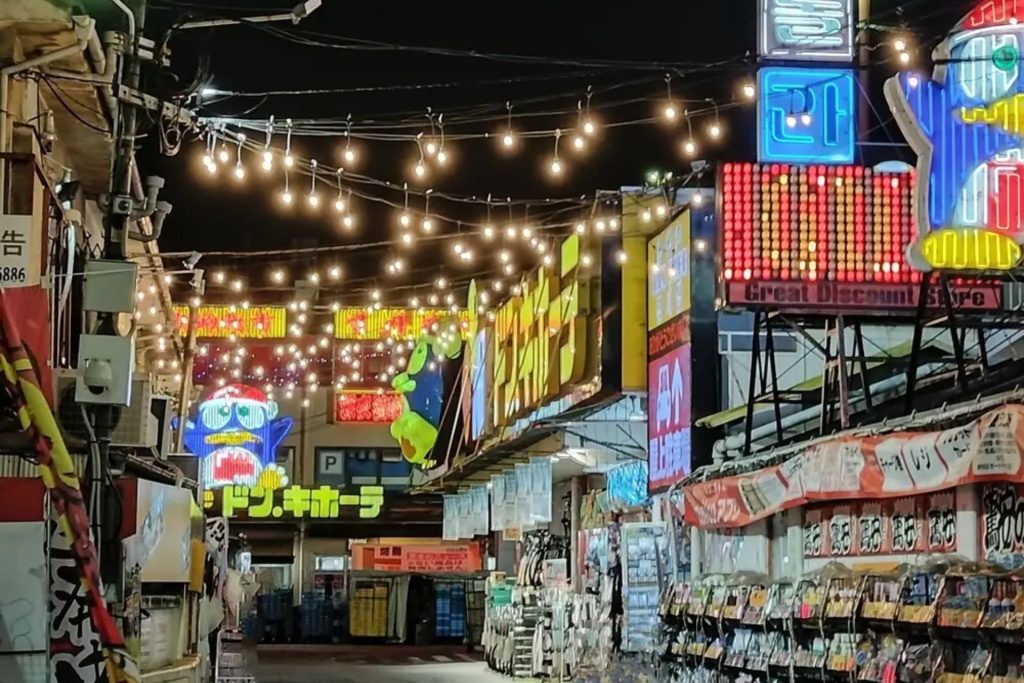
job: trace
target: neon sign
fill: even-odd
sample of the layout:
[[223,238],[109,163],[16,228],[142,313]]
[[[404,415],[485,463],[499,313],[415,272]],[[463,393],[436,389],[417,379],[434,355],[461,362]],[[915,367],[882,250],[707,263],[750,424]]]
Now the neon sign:
[[490,386],[493,422],[497,426],[509,426],[518,418],[558,397],[568,386],[582,382],[585,376],[588,346],[592,341],[591,326],[588,322],[590,291],[589,279],[580,276],[580,236],[573,234],[562,243],[557,270],[541,267],[524,283],[522,294],[511,298],[497,310],[492,335],[492,370]]
[[437,327],[437,334],[422,334],[418,340],[408,359],[406,371],[396,376],[392,381],[392,385],[400,394],[402,403],[400,416],[391,424],[391,433],[400,446],[404,457],[413,464],[426,469],[432,468],[435,463],[428,458],[436,442],[441,421],[444,398],[444,378],[442,364],[446,359],[456,358],[461,352],[461,326],[454,317],[441,320]]
[[688,209],[664,230],[648,242],[648,263],[651,269],[651,273],[648,278],[648,330],[653,330],[690,309],[690,236],[691,214]]
[[187,420],[184,441],[187,449],[202,459],[202,476],[204,486],[207,490],[236,484],[276,489],[288,483],[283,470],[274,464],[276,451],[290,430],[293,422],[290,417],[277,417],[278,405],[260,390],[240,384],[232,384],[216,390],[204,401],[198,405],[196,420]]
[[856,87],[854,70],[849,69],[783,67],[768,67],[759,70],[758,133],[758,155],[761,162],[848,164],[854,161],[856,111]]
[[1024,239],[1024,89],[1019,62],[1024,4],[1013,0],[984,0],[956,26],[947,39],[937,47],[933,79],[908,72],[888,80],[884,91],[902,131],[917,154],[921,181],[915,198],[917,237],[909,249],[908,261],[916,269],[926,271],[934,269],[983,271],[1006,270],[1016,267],[1021,259],[1021,243]]
[[402,410],[402,403],[401,398],[396,392],[368,392],[346,391],[337,394],[335,404],[335,423],[368,423],[389,424],[398,418]]
[[759,31],[759,55],[769,59],[821,61],[851,61],[853,57],[855,15],[854,0],[760,0]]
[[904,255],[913,233],[912,191],[914,186],[913,172],[883,172],[861,166],[796,166],[777,164],[730,163],[723,166],[720,182],[722,188],[721,239],[723,277],[728,282],[812,282],[912,284],[921,277],[907,268]]
[[[440,309],[395,308],[376,310],[369,308],[350,308],[342,308],[335,313],[335,337],[339,339],[352,340],[374,340],[391,338],[405,340],[416,340],[421,334],[434,332],[441,321],[453,317],[449,310]],[[462,310],[457,317],[463,332],[468,324],[466,312]]]
[[226,518],[269,519],[283,518],[325,520],[339,518],[346,507],[358,507],[358,517],[362,519],[373,519],[379,516],[384,503],[384,490],[382,486],[360,486],[358,494],[348,494],[328,486],[307,488],[295,485],[285,488],[274,489],[267,487],[239,485],[230,485],[216,491],[206,491],[204,495],[204,508]]
[[[197,309],[195,328],[197,338],[226,338],[231,335],[244,339],[264,339],[283,338],[286,333],[286,315],[284,307],[266,306],[252,306],[244,308],[233,306],[202,306]],[[186,336],[189,319],[189,306],[174,305],[175,328],[179,335]]]

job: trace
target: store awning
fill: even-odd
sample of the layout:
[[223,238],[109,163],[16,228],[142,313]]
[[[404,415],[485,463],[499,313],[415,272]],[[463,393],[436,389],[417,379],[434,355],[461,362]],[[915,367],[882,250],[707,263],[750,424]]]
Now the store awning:
[[469,486],[486,484],[491,478],[532,457],[581,452],[579,457],[558,458],[553,464],[553,480],[557,482],[593,471],[598,471],[614,464],[646,456],[646,417],[640,396],[616,394],[602,398],[587,406],[574,409],[557,416],[534,423],[519,436],[489,449],[457,456],[455,462],[443,473],[414,488],[415,493],[454,491]]

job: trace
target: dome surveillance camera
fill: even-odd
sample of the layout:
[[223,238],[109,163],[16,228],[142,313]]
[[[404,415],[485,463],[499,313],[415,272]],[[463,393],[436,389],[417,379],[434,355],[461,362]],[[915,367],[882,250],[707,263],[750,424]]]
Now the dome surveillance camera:
[[113,384],[113,373],[110,362],[103,360],[91,360],[86,367],[83,376],[83,380],[86,386],[91,393],[98,396],[110,389]]

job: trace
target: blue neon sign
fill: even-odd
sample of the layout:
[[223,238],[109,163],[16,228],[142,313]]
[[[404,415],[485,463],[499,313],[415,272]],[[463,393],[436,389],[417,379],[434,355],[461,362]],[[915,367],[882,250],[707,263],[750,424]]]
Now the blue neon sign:
[[758,158],[762,162],[849,164],[854,162],[856,131],[856,90],[855,75],[853,69],[781,67],[765,67],[759,71],[758,134]]

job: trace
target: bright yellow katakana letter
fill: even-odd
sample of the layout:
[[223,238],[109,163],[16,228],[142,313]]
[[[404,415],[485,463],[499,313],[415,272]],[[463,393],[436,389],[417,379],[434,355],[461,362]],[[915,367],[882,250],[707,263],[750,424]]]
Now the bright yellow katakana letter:
[[337,489],[326,486],[321,486],[311,492],[312,505],[311,506],[311,518],[331,519],[339,517],[339,493]]
[[249,487],[242,485],[233,485],[222,488],[222,513],[224,517],[229,518],[234,516],[235,510],[242,510],[247,509],[249,502]]
[[269,517],[273,509],[273,490],[269,488],[257,487],[253,487],[250,492],[250,497],[258,499],[263,498],[260,502],[255,505],[250,505],[248,513],[250,517],[260,519]]
[[290,512],[296,517],[303,517],[310,510],[311,496],[311,491],[296,485],[283,490],[283,506],[284,510]]
[[382,486],[362,486],[360,490],[360,518],[369,519],[378,517],[382,506],[384,502],[384,490]]

